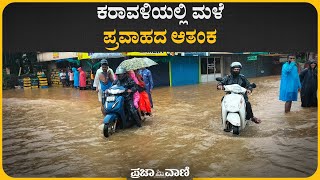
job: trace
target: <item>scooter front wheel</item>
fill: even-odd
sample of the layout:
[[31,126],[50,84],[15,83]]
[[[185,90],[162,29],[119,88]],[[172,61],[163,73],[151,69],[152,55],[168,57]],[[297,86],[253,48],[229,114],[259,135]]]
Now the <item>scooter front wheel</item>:
[[116,123],[114,122],[112,123],[108,123],[104,124],[103,133],[106,138],[107,138],[112,134],[115,132],[116,127]]

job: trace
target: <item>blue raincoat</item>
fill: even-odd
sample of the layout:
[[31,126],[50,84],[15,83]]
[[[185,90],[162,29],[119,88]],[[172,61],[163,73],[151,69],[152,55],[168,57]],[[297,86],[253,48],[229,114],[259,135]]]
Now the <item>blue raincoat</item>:
[[74,87],[79,87],[79,73],[76,68],[73,67],[72,70],[74,74]]
[[291,63],[286,62],[282,67],[282,71],[280,85],[280,93],[279,100],[286,101],[297,101],[298,93],[298,89],[301,88],[300,80],[299,78],[298,69],[295,62],[291,62]]
[[153,103],[152,98],[150,91],[151,90],[153,89],[154,83],[153,85],[153,80],[152,76],[151,71],[147,69],[142,69],[144,70],[140,70],[139,74],[140,72],[141,75],[145,84],[146,91],[148,94],[151,105],[151,107],[153,107]]

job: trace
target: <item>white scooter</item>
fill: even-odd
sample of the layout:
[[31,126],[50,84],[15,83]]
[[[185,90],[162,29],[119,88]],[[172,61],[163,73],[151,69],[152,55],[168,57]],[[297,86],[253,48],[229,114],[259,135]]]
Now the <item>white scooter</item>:
[[[240,130],[243,130],[246,126],[248,120],[246,120],[246,105],[245,100],[243,95],[246,93],[247,89],[244,88],[237,84],[234,84],[230,85],[224,85],[224,90],[226,94],[223,98],[221,106],[222,123],[224,130],[224,131],[229,132],[232,130],[233,134],[238,135],[240,134]],[[252,88],[256,87],[255,83],[251,84]],[[216,78],[217,81],[222,81],[222,78]]]

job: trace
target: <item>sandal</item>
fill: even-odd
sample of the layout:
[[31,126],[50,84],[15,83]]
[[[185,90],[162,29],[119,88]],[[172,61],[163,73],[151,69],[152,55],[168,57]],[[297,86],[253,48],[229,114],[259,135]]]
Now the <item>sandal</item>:
[[260,124],[261,122],[262,121],[258,118],[254,117],[250,119],[252,120],[250,121],[252,121],[257,124]]

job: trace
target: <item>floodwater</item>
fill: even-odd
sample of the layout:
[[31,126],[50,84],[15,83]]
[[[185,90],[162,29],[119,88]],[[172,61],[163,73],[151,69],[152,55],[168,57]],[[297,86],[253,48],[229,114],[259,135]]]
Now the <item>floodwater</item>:
[[8,175],[14,177],[130,177],[131,169],[140,168],[151,168],[157,170],[190,168],[190,177],[310,177],[317,169],[317,144],[318,140],[317,131],[318,126],[317,115],[317,108],[300,108],[300,100],[293,103],[292,112],[284,114],[284,103],[278,100],[279,76],[255,78],[249,80],[256,83],[257,87],[249,98],[255,115],[264,121],[258,125],[251,122],[238,137],[222,131],[220,116],[220,100],[224,93],[216,90],[216,83],[212,83],[171,88],[167,87],[156,88],[153,92],[154,106],[154,117],[148,118],[141,128],[134,127],[120,131],[106,139],[99,128],[102,117],[96,92],[91,90],[81,91],[69,88],[55,87],[47,89],[17,90],[9,90],[3,91],[3,168]]

